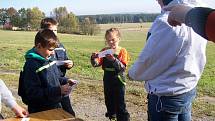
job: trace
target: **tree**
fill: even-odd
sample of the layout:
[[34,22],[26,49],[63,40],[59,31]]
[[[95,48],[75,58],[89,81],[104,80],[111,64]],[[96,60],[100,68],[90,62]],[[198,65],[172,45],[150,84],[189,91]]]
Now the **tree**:
[[90,17],[86,17],[81,23],[81,24],[80,28],[83,34],[88,35],[92,35],[90,36],[98,34],[101,30],[99,26],[98,27],[98,23],[97,25],[95,20],[96,19],[94,19]]
[[11,7],[7,9],[7,14],[9,18],[10,16],[10,18],[17,14],[17,10],[12,7]]
[[10,19],[12,26],[20,27],[21,18],[17,12],[16,14],[11,17],[10,18]]
[[75,15],[71,12],[69,14],[66,8],[67,7],[58,7],[60,8],[55,8],[52,13],[52,17],[53,15],[59,23],[58,27],[58,31],[62,33],[73,33],[78,31],[78,26],[79,22]]
[[7,9],[2,8],[1,10],[0,8],[0,26],[1,24],[4,25],[7,19],[8,18],[9,18],[7,14]]
[[28,15],[29,23],[32,29],[39,29],[40,28],[40,24],[41,20],[45,17],[45,14],[41,11],[40,11],[38,7],[35,7],[29,10],[28,8],[27,12],[28,11],[27,17]]
[[61,23],[66,16],[68,15],[68,11],[67,11],[66,7],[58,7],[60,8],[56,8],[54,9],[52,15],[53,13],[53,15],[59,23],[60,25]]
[[28,15],[28,10],[24,8],[22,8],[19,10],[18,11],[20,18],[20,23],[19,27],[23,27],[21,28],[26,27],[27,27],[29,20],[28,22],[28,17],[27,13]]
[[62,18],[62,20],[60,26],[62,28],[64,28],[64,32],[67,33],[73,33],[78,31],[78,22],[79,24],[78,20],[75,15],[71,12],[71,13],[66,16],[67,17]]

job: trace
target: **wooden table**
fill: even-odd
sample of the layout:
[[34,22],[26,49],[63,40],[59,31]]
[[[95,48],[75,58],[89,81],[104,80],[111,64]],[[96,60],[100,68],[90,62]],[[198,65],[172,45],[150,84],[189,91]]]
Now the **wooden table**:
[[[55,109],[39,112],[30,114],[29,116],[30,120],[28,121],[54,121],[52,120],[57,121],[84,121],[84,120],[77,118],[76,118],[72,115],[60,108],[56,109]],[[22,118],[10,118],[8,119],[4,119],[4,121],[22,121]]]

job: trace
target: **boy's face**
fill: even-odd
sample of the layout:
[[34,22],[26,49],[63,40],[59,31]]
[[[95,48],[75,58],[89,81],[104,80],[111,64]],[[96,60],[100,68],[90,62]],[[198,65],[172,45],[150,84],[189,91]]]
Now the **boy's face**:
[[52,47],[42,47],[39,43],[36,47],[36,51],[43,57],[46,59],[47,59],[52,55],[54,54],[54,49],[56,48]]
[[52,25],[48,28],[54,32],[57,37],[57,25]]
[[118,37],[117,33],[109,33],[106,38],[107,43],[110,48],[112,49],[116,49],[118,46],[120,38]]

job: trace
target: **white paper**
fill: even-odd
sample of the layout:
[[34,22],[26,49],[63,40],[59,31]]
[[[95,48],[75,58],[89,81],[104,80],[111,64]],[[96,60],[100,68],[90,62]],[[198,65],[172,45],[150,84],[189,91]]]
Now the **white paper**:
[[21,121],[29,121],[31,119],[29,118],[22,118]]
[[70,89],[68,94],[64,96],[69,96],[69,95],[72,91],[77,85],[79,82],[78,80],[69,79],[74,83],[72,86],[71,85],[69,89]]
[[62,60],[64,61],[60,60],[56,60],[58,61],[55,61],[57,66],[64,65],[66,63],[72,63],[72,61],[70,60]]
[[114,54],[114,50],[112,49],[107,49],[109,50],[105,50],[98,53],[98,57],[100,58],[104,57],[108,54]]

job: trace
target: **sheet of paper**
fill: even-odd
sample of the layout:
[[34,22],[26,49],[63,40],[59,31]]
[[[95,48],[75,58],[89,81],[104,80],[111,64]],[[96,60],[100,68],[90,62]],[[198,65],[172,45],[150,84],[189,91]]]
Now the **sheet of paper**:
[[107,49],[109,50],[105,50],[98,53],[98,57],[100,58],[104,57],[108,54],[114,54],[114,50],[112,49]]
[[68,95],[64,95],[66,96],[70,96],[69,95],[72,91],[77,85],[79,82],[78,80],[72,80],[74,79],[70,80],[74,83],[72,84],[74,85],[70,86],[70,90]]
[[22,118],[21,121],[30,121],[30,118]]
[[57,66],[64,65],[66,63],[72,63],[72,61],[70,60],[62,60],[64,61],[60,60],[56,60],[58,61],[55,61]]

